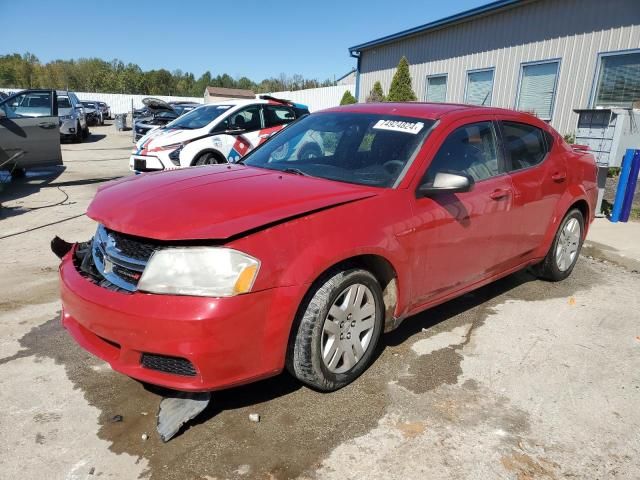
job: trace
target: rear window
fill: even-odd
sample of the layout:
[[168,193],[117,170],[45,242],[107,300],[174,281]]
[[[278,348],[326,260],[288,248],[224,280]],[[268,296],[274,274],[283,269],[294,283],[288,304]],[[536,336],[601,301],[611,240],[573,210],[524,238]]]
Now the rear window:
[[294,110],[288,107],[268,105],[264,107],[265,127],[267,128],[275,126],[287,124],[292,122],[295,118]]
[[527,124],[503,121],[502,126],[503,139],[508,159],[510,159],[510,170],[512,171],[532,167],[542,162],[547,153],[547,144],[545,140],[545,132],[541,129]]

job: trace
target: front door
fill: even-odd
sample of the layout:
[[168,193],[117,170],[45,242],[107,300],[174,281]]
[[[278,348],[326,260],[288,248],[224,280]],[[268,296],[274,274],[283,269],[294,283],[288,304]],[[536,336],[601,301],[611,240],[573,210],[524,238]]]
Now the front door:
[[260,104],[255,104],[244,108],[232,114],[219,125],[215,129],[238,129],[239,133],[230,137],[224,141],[232,143],[228,149],[227,160],[231,163],[237,162],[260,143],[260,133],[263,128],[263,122]]
[[566,189],[567,181],[567,166],[563,155],[549,155],[554,137],[535,126],[505,119],[500,122],[506,157],[506,163],[514,188],[514,215],[520,228],[513,243],[519,263],[527,259],[541,244],[554,215],[557,203]]
[[430,303],[500,272],[511,255],[509,247],[515,226],[510,216],[513,197],[511,178],[505,173],[504,162],[497,141],[495,124],[489,116],[485,121],[469,123],[459,122],[451,126],[448,134],[430,163],[420,183],[432,182],[437,172],[445,171],[466,174],[473,178],[475,185],[471,191],[453,194],[441,194],[428,198],[417,196],[414,203],[415,216],[417,220],[411,243],[413,247],[412,258],[414,277],[412,294],[414,307]]
[[38,166],[61,165],[62,161],[60,145],[59,120],[57,113],[57,104],[55,91],[49,90],[27,90],[13,95],[0,102],[0,169],[27,168]]

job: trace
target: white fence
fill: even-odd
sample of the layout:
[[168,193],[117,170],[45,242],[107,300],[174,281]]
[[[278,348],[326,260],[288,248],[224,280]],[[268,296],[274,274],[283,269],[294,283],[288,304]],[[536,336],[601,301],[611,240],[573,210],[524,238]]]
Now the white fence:
[[[197,97],[166,96],[158,95],[140,95],[124,94],[102,93],[80,92],[74,92],[80,100],[93,100],[107,103],[111,108],[112,115],[120,113],[126,113],[131,111],[131,105],[132,99],[134,108],[143,108],[142,99],[149,97],[158,98],[168,102],[173,101],[186,101],[198,103],[203,103],[203,97]],[[23,89],[6,89],[0,88],[0,90],[10,93],[18,92]]]
[[268,94],[278,98],[288,99],[295,102],[304,104],[308,106],[311,112],[327,108],[334,107],[339,105],[343,95],[348,89],[355,97],[355,85],[340,85],[336,86],[316,88],[303,90],[274,92]]
[[[348,90],[355,95],[355,85],[339,85],[337,86],[317,88],[293,91],[272,92],[268,94],[278,98],[288,99],[295,102],[307,105],[311,112],[327,108],[338,106],[343,95]],[[161,99],[168,102],[173,101],[188,101],[198,103],[203,103],[203,97],[188,97],[153,95],[140,95],[105,93],[75,92],[80,100],[93,100],[107,103],[111,108],[112,114],[125,113],[131,110],[132,99],[134,108],[142,108],[142,99],[150,96]],[[14,93],[22,89],[0,89],[8,93]]]

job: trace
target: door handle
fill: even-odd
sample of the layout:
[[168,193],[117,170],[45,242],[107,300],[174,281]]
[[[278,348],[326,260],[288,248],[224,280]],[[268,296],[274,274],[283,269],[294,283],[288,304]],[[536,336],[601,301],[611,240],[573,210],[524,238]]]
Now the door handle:
[[504,189],[496,189],[489,195],[491,199],[495,200],[499,200],[504,198],[510,195],[510,190]]
[[38,124],[38,127],[45,129],[52,129],[56,127],[58,125],[52,122],[43,122]]
[[566,172],[557,172],[551,175],[552,180],[556,182],[563,182],[566,178],[567,177]]

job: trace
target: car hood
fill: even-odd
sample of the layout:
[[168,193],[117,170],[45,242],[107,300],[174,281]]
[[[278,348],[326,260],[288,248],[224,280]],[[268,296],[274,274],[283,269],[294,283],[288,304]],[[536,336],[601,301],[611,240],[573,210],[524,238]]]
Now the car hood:
[[[144,150],[148,151],[154,148],[175,144],[191,140],[201,135],[200,130],[177,129],[167,128],[160,128],[147,135],[138,141],[134,150],[141,152]],[[141,123],[145,123],[143,119]]]
[[142,99],[142,103],[149,109],[155,111],[172,111],[175,109],[166,102],[160,99],[152,97],[147,97]]
[[136,236],[168,241],[187,240],[223,240],[313,212],[376,195],[379,189],[239,165],[215,165],[157,173],[149,173],[120,180],[106,184],[99,189],[87,212],[89,217],[116,231]]

